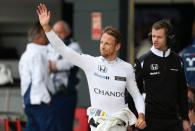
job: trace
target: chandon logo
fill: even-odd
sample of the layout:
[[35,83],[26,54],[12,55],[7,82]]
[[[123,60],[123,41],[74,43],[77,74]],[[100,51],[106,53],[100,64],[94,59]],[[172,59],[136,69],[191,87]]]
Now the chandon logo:
[[97,94],[107,96],[121,97],[122,97],[126,96],[124,94],[124,92],[115,92],[103,90],[96,88],[94,88],[94,92]]

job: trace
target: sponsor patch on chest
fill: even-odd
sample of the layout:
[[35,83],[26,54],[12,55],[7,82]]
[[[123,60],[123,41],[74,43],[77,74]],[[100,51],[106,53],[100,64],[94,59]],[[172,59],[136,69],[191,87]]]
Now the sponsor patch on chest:
[[94,73],[94,75],[100,78],[102,78],[108,80],[110,79],[109,76],[103,75],[97,74],[99,73]]
[[152,76],[161,74],[160,73],[159,68],[159,65],[157,64],[151,64],[150,67],[150,73],[148,73]]
[[126,81],[126,77],[119,76],[115,76],[115,80],[120,81]]
[[159,75],[161,73],[157,71],[158,72],[150,72],[150,74],[151,76],[155,75]]
[[151,70],[154,71],[159,69],[159,65],[157,64],[151,64],[150,67]]

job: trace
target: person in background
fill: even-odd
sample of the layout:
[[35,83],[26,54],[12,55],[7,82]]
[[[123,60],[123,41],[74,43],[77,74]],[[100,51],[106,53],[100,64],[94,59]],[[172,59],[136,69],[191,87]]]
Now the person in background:
[[[77,77],[78,67],[77,67],[73,65],[65,59],[57,52],[52,48],[50,44],[48,45],[49,53],[48,51],[49,63],[49,69],[51,73],[51,78],[53,82],[55,87],[56,95],[54,95],[54,108],[56,108],[58,130],[56,131],[73,131],[73,127],[75,110],[77,102],[77,86],[79,82],[79,78]],[[80,53],[81,51],[79,44],[73,40],[70,36],[71,35],[71,31],[67,23],[63,21],[59,20],[61,21],[58,21],[54,24],[53,29],[62,41],[63,40],[66,45],[70,48]]]
[[184,70],[186,75],[188,90],[188,94],[190,98],[192,96],[192,92],[194,92],[195,90],[195,20],[192,25],[192,41],[190,45],[185,48],[180,52],[180,56],[181,56],[184,63]]
[[[50,18],[50,12],[44,4],[39,4],[37,9],[37,13],[39,17],[39,20],[53,48],[61,54],[65,58],[73,64],[83,69],[87,77],[88,82],[91,101],[91,107],[88,108],[87,113],[89,117],[89,123],[92,131],[100,131],[104,130],[117,131],[127,131],[127,126],[130,122],[130,124],[135,123],[135,126],[142,129],[146,127],[145,118],[145,107],[143,99],[137,87],[135,79],[135,75],[132,67],[129,63],[125,62],[117,57],[117,54],[121,46],[121,37],[120,32],[116,29],[110,26],[106,27],[103,31],[100,40],[100,50],[101,56],[95,57],[89,55],[83,54],[78,53],[66,46],[63,42],[55,33],[51,28],[49,24]],[[128,108],[125,103],[124,98],[125,87],[132,96],[135,103],[138,114],[138,119],[136,119],[132,112]]]
[[[141,83],[143,83],[143,88],[146,94],[145,102],[146,106],[146,122],[147,126],[143,131],[181,131],[182,129],[181,125],[185,131],[190,131],[190,128],[188,114],[188,108],[187,89],[185,76],[183,64],[181,59],[176,53],[171,50],[171,46],[175,41],[175,37],[173,31],[172,26],[169,20],[164,19],[156,22],[152,25],[152,31],[150,34],[150,38],[152,42],[153,46],[151,48],[149,52],[136,61],[135,66],[137,79]],[[181,123],[180,117],[182,121],[182,124]]]
[[28,35],[29,42],[24,53],[22,55],[19,62],[19,71],[21,82],[21,92],[23,99],[24,109],[28,119],[26,125],[25,131],[56,131],[55,118],[55,114],[54,114],[52,106],[51,107],[52,94],[54,94],[54,88],[51,80],[49,74],[48,66],[47,51],[47,39],[43,30],[40,24],[38,23],[37,23],[29,30]]

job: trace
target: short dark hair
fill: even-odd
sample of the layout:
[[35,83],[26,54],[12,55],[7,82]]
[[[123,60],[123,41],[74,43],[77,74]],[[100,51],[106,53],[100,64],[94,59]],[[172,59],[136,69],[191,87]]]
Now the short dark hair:
[[101,36],[105,33],[106,33],[114,37],[117,43],[121,43],[121,32],[120,34],[119,30],[112,26],[108,26],[106,27],[105,27],[101,34]]
[[156,22],[152,25],[152,29],[156,29],[156,30],[164,28],[165,30],[166,35],[168,36],[172,34],[172,29],[173,31],[172,27],[173,28],[171,24],[170,20],[166,19],[161,19],[163,20],[160,20]]

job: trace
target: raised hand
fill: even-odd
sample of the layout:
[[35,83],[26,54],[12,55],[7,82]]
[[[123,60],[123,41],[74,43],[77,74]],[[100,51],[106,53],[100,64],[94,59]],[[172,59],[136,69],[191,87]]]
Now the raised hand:
[[37,11],[36,9],[39,19],[39,21],[43,28],[46,32],[50,31],[51,27],[49,25],[50,18],[51,16],[50,11],[48,11],[47,6],[46,8],[45,4],[40,3],[37,8]]

